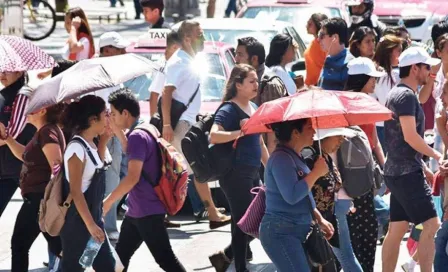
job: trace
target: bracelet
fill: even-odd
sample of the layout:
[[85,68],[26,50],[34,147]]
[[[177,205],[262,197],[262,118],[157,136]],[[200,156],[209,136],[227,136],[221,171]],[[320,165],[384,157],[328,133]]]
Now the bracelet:
[[171,124],[164,124],[163,127],[171,127]]
[[436,79],[437,75],[435,74],[430,73],[429,76],[430,78],[435,79]]

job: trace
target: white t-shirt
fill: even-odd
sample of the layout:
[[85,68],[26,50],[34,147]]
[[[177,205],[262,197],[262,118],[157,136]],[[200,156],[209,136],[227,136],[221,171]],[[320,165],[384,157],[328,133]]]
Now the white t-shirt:
[[[76,56],[76,60],[81,60],[90,58],[89,57],[90,46],[90,42],[87,38],[83,37],[78,42],[78,43],[83,45],[83,50],[77,53]],[[64,44],[66,45],[63,48],[62,58],[63,58],[67,60],[69,59],[70,53],[69,45],[68,44]]]
[[165,71],[166,67],[165,66],[155,73],[154,79],[148,89],[149,93],[156,93],[160,95],[162,92],[165,85],[166,77]]
[[[391,75],[394,83],[392,86],[389,76],[385,76],[379,79],[375,87],[373,96],[378,100],[381,105],[385,106],[387,100],[387,96],[390,90],[396,85],[400,82],[399,73],[399,68],[395,68],[391,70]],[[376,126],[383,127],[384,127],[384,122],[378,122],[377,121]]]
[[[194,59],[187,53],[183,50],[179,48],[168,61],[166,67],[166,77],[164,86],[168,86],[175,87],[175,91],[173,93],[173,99],[174,99],[186,105],[199,86],[200,78],[198,71],[198,67],[194,67]],[[192,102],[187,109],[182,115],[180,119],[188,122],[192,124],[195,123],[196,117],[199,113],[201,105],[201,92],[198,91]]]
[[297,92],[297,88],[295,83],[287,70],[286,72],[286,69],[280,66],[272,66],[274,67],[270,67],[271,71],[275,72],[276,75],[279,76],[281,80],[282,80],[286,87],[289,95],[292,95],[296,93]]
[[82,192],[84,193],[89,187],[91,183],[91,180],[97,168],[103,168],[103,163],[100,158],[98,152],[97,148],[91,147],[82,137],[78,136],[80,138],[90,147],[91,152],[96,160],[97,166],[92,162],[85,149],[80,143],[76,142],[70,142],[67,147],[64,154],[64,165],[66,177],[69,183],[70,182],[69,177],[68,162],[75,154],[83,163],[86,157],[86,162],[84,170],[82,177]]

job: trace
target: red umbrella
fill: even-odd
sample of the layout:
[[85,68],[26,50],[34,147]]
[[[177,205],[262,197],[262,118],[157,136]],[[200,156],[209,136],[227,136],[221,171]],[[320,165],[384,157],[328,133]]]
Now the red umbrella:
[[55,66],[55,60],[32,42],[16,36],[6,35],[0,35],[0,72],[17,72],[42,69],[47,68],[51,68]]
[[271,132],[270,124],[284,121],[288,121],[306,118],[312,118],[313,124],[315,128],[332,128],[368,124],[388,120],[392,118],[392,112],[370,96],[366,94],[358,92],[335,91],[315,90],[308,90],[297,93],[291,96],[264,103],[258,109],[245,124],[242,129],[243,134],[249,134]]

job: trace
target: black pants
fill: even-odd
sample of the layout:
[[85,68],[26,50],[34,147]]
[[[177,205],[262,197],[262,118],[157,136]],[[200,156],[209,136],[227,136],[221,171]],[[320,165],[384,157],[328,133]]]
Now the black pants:
[[164,271],[171,272],[182,272],[186,271],[185,269],[175,255],[172,249],[167,231],[164,222],[165,214],[160,214],[158,215],[153,215],[140,218],[135,218],[125,217],[122,224],[121,229],[120,236],[116,246],[116,250],[124,266],[126,272],[129,265],[130,259],[143,242],[145,242],[155,260]]
[[0,179],[0,218],[4,211],[19,185],[19,183],[18,179]]
[[[35,240],[41,232],[39,227],[38,220],[39,207],[41,199],[43,199],[44,193],[29,193],[24,198],[24,202],[19,212],[17,217],[11,242],[12,258],[11,272],[24,272],[28,271],[29,259],[29,251]],[[43,234],[49,245],[49,249],[53,254],[58,255],[60,254],[62,248],[60,238],[51,236],[44,232]]]
[[246,271],[246,255],[248,243],[254,239],[242,231],[236,224],[244,215],[252,201],[254,196],[250,191],[254,186],[255,184],[259,184],[259,167],[256,167],[244,165],[236,165],[224,178],[220,180],[220,186],[225,194],[230,206],[232,219],[231,229],[232,237],[231,243],[224,251],[225,255],[230,259],[234,259],[236,271],[239,272]]

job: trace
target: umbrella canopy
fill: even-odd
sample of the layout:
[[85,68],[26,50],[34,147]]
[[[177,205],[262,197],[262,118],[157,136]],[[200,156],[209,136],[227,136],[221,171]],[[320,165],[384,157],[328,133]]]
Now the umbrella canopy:
[[307,90],[298,93],[291,96],[264,103],[258,109],[245,124],[242,129],[243,134],[249,134],[271,132],[270,124],[284,121],[288,121],[306,118],[312,118],[313,124],[315,128],[333,128],[367,124],[388,120],[392,118],[392,112],[373,98],[366,94],[357,92],[314,90]]
[[43,83],[33,92],[26,110],[26,114],[31,113],[43,108],[71,99],[77,98],[85,94],[106,88],[116,86],[127,81],[160,69],[159,65],[144,57],[129,53],[117,56],[96,58],[81,61],[57,76],[48,80]]
[[50,68],[55,67],[55,60],[32,42],[16,36],[6,35],[0,35],[0,72],[17,72]]

